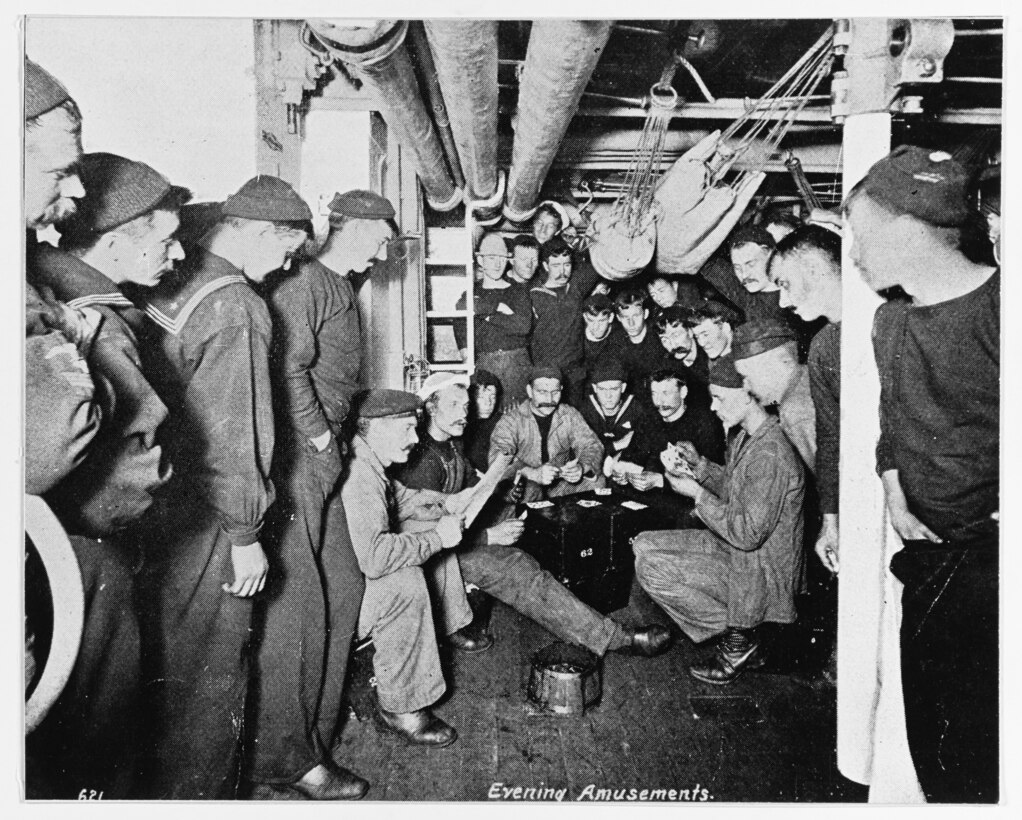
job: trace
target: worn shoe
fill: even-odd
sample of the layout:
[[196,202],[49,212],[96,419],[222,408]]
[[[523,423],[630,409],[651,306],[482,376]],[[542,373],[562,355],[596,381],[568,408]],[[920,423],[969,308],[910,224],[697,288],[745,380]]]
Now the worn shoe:
[[653,624],[628,630],[628,643],[618,651],[629,655],[645,657],[651,657],[661,654],[670,646],[672,639],[670,631],[664,626],[657,624]]
[[690,674],[698,680],[717,685],[730,684],[746,671],[763,665],[763,658],[758,652],[760,643],[750,637],[748,633],[738,630],[729,630],[718,642],[713,658],[707,663],[690,667]]
[[494,639],[492,635],[480,628],[474,622],[447,636],[447,644],[459,651],[470,654],[474,654],[484,652],[492,647],[494,643]]
[[356,800],[362,798],[369,789],[369,782],[332,762],[328,764],[321,764],[301,778],[287,787],[289,791],[294,792],[309,800]]
[[455,729],[435,715],[427,708],[408,713],[395,713],[387,711],[380,707],[377,711],[378,724],[384,729],[402,738],[410,744],[442,748],[454,743],[457,738],[457,733]]

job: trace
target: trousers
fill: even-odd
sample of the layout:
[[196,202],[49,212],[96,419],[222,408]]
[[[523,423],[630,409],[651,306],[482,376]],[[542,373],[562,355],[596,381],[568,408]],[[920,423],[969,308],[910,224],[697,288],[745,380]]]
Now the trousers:
[[138,796],[147,799],[234,799],[240,779],[240,741],[243,733],[250,668],[249,648],[253,600],[234,597],[221,588],[233,580],[230,541],[221,529],[217,514],[198,498],[177,498],[163,505],[154,517],[144,567],[137,584],[143,653],[144,700],[147,711],[144,771]]
[[381,707],[389,712],[406,713],[428,707],[437,701],[446,690],[437,647],[437,631],[446,636],[469,624],[472,619],[456,554],[445,551],[431,557],[423,566],[407,566],[379,578],[367,578],[359,620],[359,636],[364,639],[371,631],[374,645],[374,673],[377,680],[377,697]]
[[705,531],[657,531],[642,533],[633,542],[636,576],[641,586],[657,604],[661,606],[690,639],[698,644],[724,632],[730,626],[747,626],[743,624],[729,624],[730,574],[730,548]]
[[921,786],[928,802],[947,803],[993,803],[998,801],[999,762],[998,561],[996,536],[991,542],[964,548],[952,544],[936,545],[929,542],[908,542],[891,560],[891,571],[903,583],[901,641],[901,665],[908,744]]
[[533,557],[514,547],[486,545],[481,545],[457,553],[464,582],[476,586],[542,626],[562,640],[581,645],[600,656],[604,655],[615,639],[621,639],[622,627],[611,619],[601,615],[580,601],[547,571],[542,569]]
[[250,696],[251,732],[249,746],[250,779],[262,783],[292,783],[324,760],[328,760],[341,715],[342,695],[350,649],[364,593],[363,577],[352,548],[345,512],[338,490],[340,459],[324,454],[313,454],[305,447],[294,446],[274,455],[281,467],[274,483],[279,492],[265,545],[270,566],[267,587],[257,600],[253,626],[260,637]]
[[33,799],[75,799],[83,791],[106,799],[129,798],[135,779],[138,754],[139,697],[141,684],[139,630],[134,601],[134,578],[131,552],[109,539],[102,542],[72,535],[70,540],[82,577],[85,606],[83,631],[78,654],[67,685],[41,724],[26,738],[26,795]]

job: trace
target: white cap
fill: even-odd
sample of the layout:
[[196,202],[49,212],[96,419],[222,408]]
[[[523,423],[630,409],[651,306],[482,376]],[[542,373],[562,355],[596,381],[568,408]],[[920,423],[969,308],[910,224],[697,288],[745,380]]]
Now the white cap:
[[424,401],[433,394],[446,387],[453,385],[462,385],[467,388],[470,383],[470,377],[465,373],[449,372],[442,371],[431,374],[425,381],[422,386],[417,392],[417,396]]

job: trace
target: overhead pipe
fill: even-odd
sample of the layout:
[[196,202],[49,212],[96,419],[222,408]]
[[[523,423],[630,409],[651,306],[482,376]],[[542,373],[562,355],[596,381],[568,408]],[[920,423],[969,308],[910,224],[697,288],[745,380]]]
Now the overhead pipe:
[[431,50],[421,21],[410,21],[409,26],[409,43],[413,60],[417,64],[423,89],[432,111],[433,118],[455,183],[459,188],[464,188],[465,182],[445,103]]
[[520,86],[513,150],[504,215],[512,222],[526,221],[535,213],[540,191],[613,27],[613,21],[572,21],[545,19],[533,22]]
[[432,52],[465,181],[465,200],[474,213],[475,222],[486,224],[499,220],[503,194],[503,179],[497,168],[498,65],[497,21],[452,19],[448,20],[425,20],[424,26]]
[[380,102],[387,125],[393,129],[401,146],[410,153],[430,206],[436,211],[450,211],[462,201],[463,193],[452,177],[437,131],[421,97],[405,40],[408,29],[407,21],[379,20],[372,27],[355,26],[344,20],[310,19],[308,23],[312,31],[334,58],[355,68],[362,80]]

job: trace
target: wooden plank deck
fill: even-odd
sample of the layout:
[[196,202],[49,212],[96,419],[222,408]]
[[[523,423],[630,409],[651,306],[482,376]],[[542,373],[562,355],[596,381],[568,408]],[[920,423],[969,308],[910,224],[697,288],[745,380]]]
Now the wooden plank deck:
[[[595,790],[662,789],[688,790],[693,799],[719,802],[772,801],[862,802],[867,790],[837,773],[835,757],[835,697],[833,689],[811,689],[793,682],[787,674],[750,673],[725,688],[694,681],[686,671],[702,651],[679,634],[668,653],[650,660],[609,653],[603,661],[603,698],[583,716],[564,717],[543,713],[527,701],[526,692],[532,653],[553,641],[553,635],[496,602],[492,622],[497,644],[486,653],[470,656],[443,651],[449,691],[436,711],[459,731],[459,741],[444,750],[414,748],[379,730],[372,721],[348,717],[336,753],[338,762],[368,778],[372,784],[367,801],[486,801],[497,787],[563,791],[565,801],[583,798]],[[628,606],[614,617],[631,624],[667,619],[638,588]]]

